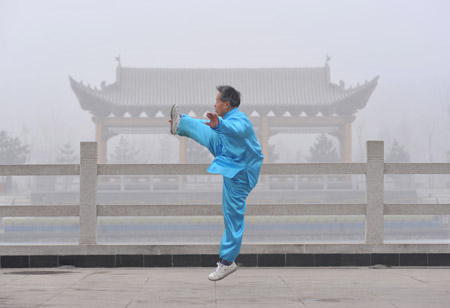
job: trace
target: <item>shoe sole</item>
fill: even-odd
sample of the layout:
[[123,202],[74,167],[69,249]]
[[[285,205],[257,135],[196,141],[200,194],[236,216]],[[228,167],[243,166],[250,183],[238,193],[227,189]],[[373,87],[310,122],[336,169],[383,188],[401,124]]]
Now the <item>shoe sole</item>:
[[211,281],[218,281],[223,279],[235,272],[238,268],[238,266],[237,266],[228,273],[224,276],[218,279],[210,279],[209,277],[207,278]]
[[176,105],[178,104],[174,104],[171,109],[171,126],[170,130],[171,134],[172,134],[176,135],[177,133],[176,131],[174,134],[174,130],[176,121],[174,121],[174,117],[175,119],[177,114],[176,110],[178,106]]

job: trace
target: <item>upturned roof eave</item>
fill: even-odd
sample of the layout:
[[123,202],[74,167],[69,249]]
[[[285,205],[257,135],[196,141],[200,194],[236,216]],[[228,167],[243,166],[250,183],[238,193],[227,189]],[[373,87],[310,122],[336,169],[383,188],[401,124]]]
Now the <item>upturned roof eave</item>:
[[[136,104],[122,104],[114,99],[119,96],[112,96],[103,90],[93,89],[76,80],[69,76],[70,83],[72,88],[79,100],[80,104],[83,109],[88,110],[92,113],[97,115],[100,113],[104,115],[109,114],[121,114],[132,111],[136,112],[167,107],[167,104],[159,104],[151,105],[146,101]],[[332,111],[345,106],[346,114],[350,113],[352,114],[361,109],[366,105],[369,98],[376,87],[379,76],[377,76],[369,82],[351,89],[341,90],[345,96],[331,103],[323,103],[317,102],[309,104],[296,104],[279,102],[276,104],[252,104],[250,100],[244,107],[258,109],[266,109],[270,107],[273,109],[278,109],[301,108],[305,110],[315,110],[311,113],[321,112],[325,111],[335,113]],[[184,106],[188,109],[193,107],[200,108],[204,108],[209,105],[200,103],[196,104],[187,104]],[[362,96],[366,98],[355,102],[355,98]],[[329,86],[338,87],[337,85],[329,83]],[[360,94],[366,92],[366,94]]]

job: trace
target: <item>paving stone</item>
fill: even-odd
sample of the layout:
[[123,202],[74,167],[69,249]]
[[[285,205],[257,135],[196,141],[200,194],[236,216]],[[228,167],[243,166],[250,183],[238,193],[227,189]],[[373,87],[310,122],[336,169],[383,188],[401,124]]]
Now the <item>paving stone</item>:
[[450,300],[450,267],[401,268],[373,269],[369,267],[345,268],[340,267],[318,268],[294,267],[268,268],[243,267],[228,277],[218,282],[210,282],[206,277],[212,269],[199,267],[187,268],[86,268],[18,269],[0,268],[0,307],[40,307],[44,308],[67,307],[106,307],[110,308],[171,307],[274,307],[278,308],[297,307],[361,307],[374,308],[395,307],[404,308],[427,307],[438,308],[447,307]]

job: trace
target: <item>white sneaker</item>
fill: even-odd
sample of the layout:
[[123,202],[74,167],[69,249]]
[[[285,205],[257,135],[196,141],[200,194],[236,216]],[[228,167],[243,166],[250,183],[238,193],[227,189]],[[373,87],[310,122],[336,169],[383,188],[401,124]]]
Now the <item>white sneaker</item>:
[[172,106],[171,113],[171,125],[170,132],[175,135],[177,134],[177,130],[180,118],[180,115],[179,110],[177,104],[175,104]]
[[234,262],[230,265],[229,266],[225,265],[218,261],[217,265],[218,265],[216,269],[208,276],[208,279],[212,281],[217,281],[222,279],[236,271],[238,268],[237,264]]

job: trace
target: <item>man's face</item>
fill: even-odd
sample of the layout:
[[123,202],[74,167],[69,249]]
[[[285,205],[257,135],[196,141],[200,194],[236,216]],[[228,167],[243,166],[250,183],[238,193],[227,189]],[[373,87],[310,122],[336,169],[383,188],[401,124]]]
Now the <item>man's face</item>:
[[220,100],[221,93],[219,92],[216,97],[216,102],[214,106],[217,114],[218,115],[222,117],[230,110],[230,102],[228,101],[224,102]]

